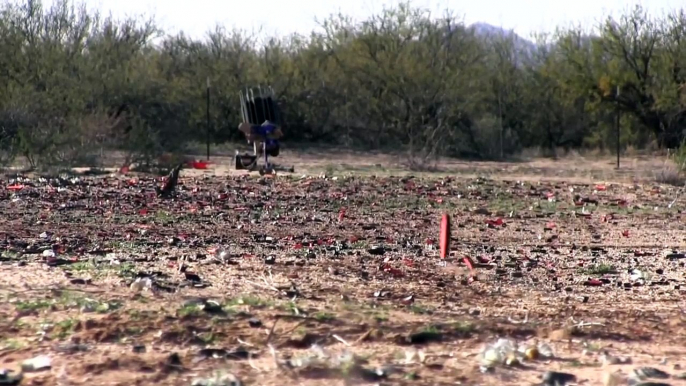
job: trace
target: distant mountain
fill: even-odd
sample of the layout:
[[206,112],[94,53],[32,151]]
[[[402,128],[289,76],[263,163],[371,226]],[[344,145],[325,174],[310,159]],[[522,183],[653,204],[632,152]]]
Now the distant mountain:
[[489,35],[510,35],[515,33],[511,30],[507,30],[501,27],[498,27],[487,23],[481,22],[475,22],[468,27],[474,29],[477,34],[486,36]]
[[536,51],[537,47],[536,43],[528,39],[521,37],[512,30],[507,30],[501,27],[494,26],[488,23],[478,22],[469,26],[469,28],[473,29],[476,35],[486,38],[493,37],[501,37],[512,38],[515,43],[515,46],[519,52],[528,53],[533,53]]

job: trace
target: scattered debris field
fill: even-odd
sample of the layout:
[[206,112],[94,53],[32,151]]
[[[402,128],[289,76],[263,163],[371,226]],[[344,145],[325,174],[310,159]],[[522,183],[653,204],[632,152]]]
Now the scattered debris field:
[[[646,184],[578,183],[492,180],[483,178],[411,177],[187,176],[183,170],[172,193],[159,177],[114,175],[43,178],[38,176],[6,179],[0,189],[0,385],[471,385],[603,385],[656,384],[685,385],[683,336],[686,323],[682,309],[686,236],[678,188]],[[448,258],[439,258],[439,227],[443,213],[451,218],[451,248]]]

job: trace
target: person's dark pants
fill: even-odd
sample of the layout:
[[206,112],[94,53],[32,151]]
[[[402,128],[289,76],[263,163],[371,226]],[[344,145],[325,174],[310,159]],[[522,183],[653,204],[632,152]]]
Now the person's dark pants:
[[279,155],[280,148],[279,144],[274,144],[272,145],[267,145],[266,147],[266,151],[269,156],[276,157]]

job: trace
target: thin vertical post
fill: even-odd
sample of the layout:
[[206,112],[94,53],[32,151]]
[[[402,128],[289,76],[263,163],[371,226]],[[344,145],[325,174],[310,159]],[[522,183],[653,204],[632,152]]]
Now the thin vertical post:
[[615,129],[617,132],[617,169],[619,169],[619,154],[621,146],[620,140],[621,138],[621,134],[619,124],[619,118],[620,120],[619,111],[619,98],[620,90],[618,85],[617,87],[617,98],[615,98],[615,104],[616,102],[615,109]]
[[210,130],[210,79],[208,75],[206,82],[206,152],[207,160],[210,161],[210,143],[211,139]]
[[504,132],[503,123],[502,111],[501,94],[500,89],[498,89],[498,101],[499,115],[500,137],[500,157],[502,161],[504,159],[503,142],[503,130]]

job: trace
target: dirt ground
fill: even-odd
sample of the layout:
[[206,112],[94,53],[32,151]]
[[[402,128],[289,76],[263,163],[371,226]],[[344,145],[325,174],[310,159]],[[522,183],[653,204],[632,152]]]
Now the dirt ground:
[[[653,183],[654,174],[666,164],[658,158],[630,158],[618,172],[612,160],[575,158],[514,163],[444,162],[436,173],[408,173],[394,157],[333,153],[324,158],[311,154],[280,160],[294,165],[297,173],[263,177],[232,171],[229,158],[216,158],[207,170],[183,170],[173,198],[157,198],[154,188],[161,179],[138,174],[56,178],[5,178],[0,189],[0,367],[14,377],[27,359],[48,355],[51,368],[24,372],[21,385],[169,385],[213,384],[207,378],[232,375],[246,385],[540,385],[543,372],[554,371],[576,375],[575,385],[629,385],[627,380],[608,382],[609,373],[618,379],[644,367],[660,369],[671,376],[654,384],[684,385],[686,321],[682,308],[686,240],[683,199],[678,188]],[[485,362],[481,350],[501,338],[548,355],[531,358],[513,353],[518,363]],[[443,213],[451,215],[451,251],[448,259],[438,257],[439,224]]]

